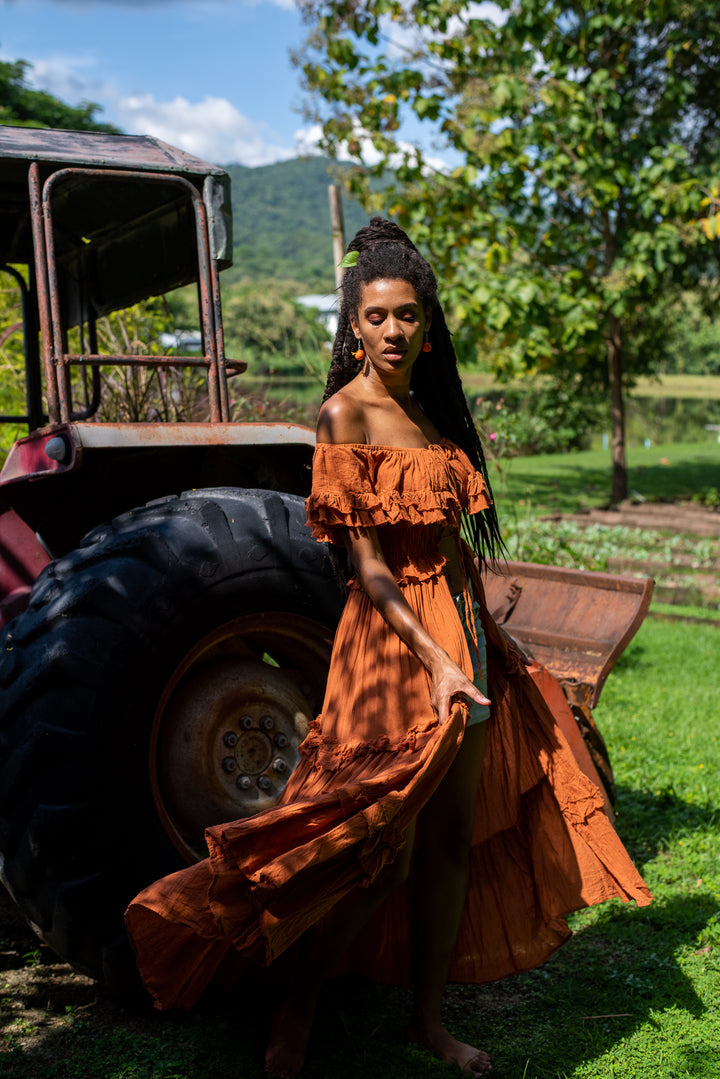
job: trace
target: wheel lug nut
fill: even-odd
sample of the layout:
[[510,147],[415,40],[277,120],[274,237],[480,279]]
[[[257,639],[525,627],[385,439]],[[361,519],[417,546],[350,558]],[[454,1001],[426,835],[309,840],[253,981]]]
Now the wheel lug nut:
[[223,759],[222,766],[225,772],[230,773],[234,772],[237,767],[237,763],[233,757],[228,756]]
[[236,780],[236,785],[239,789],[244,790],[248,790],[252,785],[252,781],[250,777],[246,775],[240,775]]
[[274,721],[270,715],[265,715],[261,717],[260,723],[263,730],[268,731],[272,729],[274,725]]
[[278,733],[274,739],[275,746],[281,749],[286,747],[288,744],[288,739],[286,735],[282,733]]
[[245,730],[249,730],[252,726],[252,717],[249,715],[243,715],[240,719],[239,724],[241,728]]
[[287,763],[281,758],[277,758],[273,763],[273,769],[276,773],[283,774],[287,771]]
[[257,785],[261,790],[266,791],[271,788],[271,782],[268,776],[262,774],[257,781]]
[[224,734],[223,739],[224,745],[229,748],[235,747],[238,741],[238,735],[231,731],[229,731]]

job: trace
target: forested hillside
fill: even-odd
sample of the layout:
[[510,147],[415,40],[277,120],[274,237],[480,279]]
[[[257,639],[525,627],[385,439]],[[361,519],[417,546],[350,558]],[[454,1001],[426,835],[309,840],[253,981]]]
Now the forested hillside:
[[[333,182],[339,167],[337,163],[321,157],[307,157],[254,168],[237,165],[226,166],[231,177],[234,224],[234,266],[223,275],[224,286],[241,278],[254,280],[270,278],[302,282],[307,292],[332,290],[335,285],[327,185]],[[369,218],[359,205],[343,195],[346,239],[350,237]]]

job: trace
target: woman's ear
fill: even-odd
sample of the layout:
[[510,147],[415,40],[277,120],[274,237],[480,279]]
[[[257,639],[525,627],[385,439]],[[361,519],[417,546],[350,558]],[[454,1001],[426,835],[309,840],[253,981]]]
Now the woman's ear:
[[354,335],[358,339],[362,337],[360,330],[359,325],[356,318],[350,317],[349,321]]
[[425,325],[424,329],[426,333],[430,330],[432,321],[432,307],[428,307],[424,309],[425,319]]

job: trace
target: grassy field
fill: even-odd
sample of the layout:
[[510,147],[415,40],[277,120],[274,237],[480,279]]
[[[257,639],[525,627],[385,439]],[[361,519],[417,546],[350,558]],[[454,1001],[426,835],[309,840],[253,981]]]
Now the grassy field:
[[[668,375],[639,378],[636,384],[630,392],[630,396],[645,397],[663,397],[687,399],[720,400],[720,376],[684,375]],[[463,371],[463,382],[467,390],[480,393],[499,388],[499,383],[487,372]],[[520,381],[513,384],[514,388],[522,389],[524,383]]]
[[[610,498],[611,458],[609,451],[594,450],[584,452],[528,457],[504,458],[491,464],[491,479],[503,520],[512,521],[515,516],[525,517],[557,512],[566,513],[589,507],[607,504]],[[629,488],[632,496],[650,501],[698,498],[709,491],[720,489],[720,444],[709,439],[707,443],[675,444],[648,448],[636,447],[628,449]]]
[[[607,740],[618,786],[617,828],[654,894],[654,902],[643,910],[615,901],[571,916],[574,937],[553,959],[535,971],[484,987],[448,987],[447,1020],[456,1033],[492,1052],[495,1076],[513,1079],[718,1079],[720,1072],[720,746],[717,699],[720,626],[647,619],[609,678],[594,717]],[[259,981],[235,994],[207,997],[192,1015],[165,1016],[123,1007],[104,996],[90,980],[70,971],[6,911],[0,944],[0,1075],[5,1079],[206,1079],[210,1076],[259,1079],[272,1002]],[[455,1073],[404,1042],[408,994],[345,980],[328,987],[303,1075],[308,1079],[443,1079]],[[610,465],[607,453],[512,461],[497,474],[497,498],[504,508],[511,500],[529,514],[602,503]],[[641,485],[645,496],[689,497],[720,478],[720,447],[711,444],[631,453],[631,485]]]
[[716,400],[720,399],[720,376],[683,375],[675,374],[653,377],[639,378],[631,392],[631,396],[668,397],[687,399]]

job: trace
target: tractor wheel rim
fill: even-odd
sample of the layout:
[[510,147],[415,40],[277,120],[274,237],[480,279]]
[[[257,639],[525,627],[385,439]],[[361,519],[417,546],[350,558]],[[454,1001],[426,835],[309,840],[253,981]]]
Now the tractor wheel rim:
[[152,792],[159,818],[170,839],[189,863],[207,856],[204,828],[253,815],[276,805],[300,757],[299,748],[320,705],[332,642],[332,633],[312,620],[286,612],[266,612],[242,617],[214,629],[187,653],[166,685],[154,717],[149,760]]

